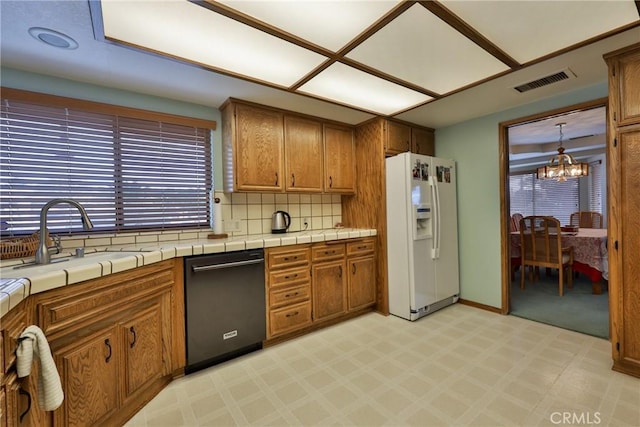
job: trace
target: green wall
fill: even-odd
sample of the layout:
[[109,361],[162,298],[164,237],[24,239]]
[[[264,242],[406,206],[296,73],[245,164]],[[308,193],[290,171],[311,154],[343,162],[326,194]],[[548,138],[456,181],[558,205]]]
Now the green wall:
[[217,129],[213,132],[214,162],[214,182],[216,189],[222,189],[221,120],[220,111],[216,108],[138,93],[64,79],[3,67],[0,70],[0,84],[5,87],[25,90],[110,104],[159,112],[216,121]]
[[607,96],[607,84],[603,83],[576,91],[560,95],[540,101],[436,130],[436,156],[455,159],[457,164],[459,246],[460,266],[461,298],[494,307],[501,307],[501,259],[499,155],[499,123]]

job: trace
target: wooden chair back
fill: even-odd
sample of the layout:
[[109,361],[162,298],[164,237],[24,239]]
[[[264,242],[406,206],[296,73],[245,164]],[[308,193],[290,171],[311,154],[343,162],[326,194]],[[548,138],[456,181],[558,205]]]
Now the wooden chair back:
[[[567,277],[569,286],[572,287],[572,279],[573,247],[563,248],[560,221],[554,217],[544,216],[530,216],[520,219],[521,265],[523,270],[521,274],[521,288],[524,289],[526,267],[537,268],[542,267],[559,269],[559,295],[563,296],[564,274],[564,269],[568,267],[569,273]],[[533,278],[532,270],[529,277]]]
[[520,229],[520,221],[523,217],[523,215],[519,213],[516,213],[511,216],[511,231],[519,231]]
[[570,219],[570,226],[577,226],[581,228],[603,228],[603,218],[602,214],[598,212],[588,211],[579,211],[571,214]]

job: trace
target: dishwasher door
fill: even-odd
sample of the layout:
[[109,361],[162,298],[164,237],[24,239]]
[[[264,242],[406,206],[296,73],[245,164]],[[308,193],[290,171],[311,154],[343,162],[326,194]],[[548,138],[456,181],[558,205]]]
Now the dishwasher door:
[[264,251],[259,249],[208,255],[185,257],[185,298],[187,357],[186,373],[190,373],[252,351],[262,348],[262,342],[266,337],[265,283],[264,258]]

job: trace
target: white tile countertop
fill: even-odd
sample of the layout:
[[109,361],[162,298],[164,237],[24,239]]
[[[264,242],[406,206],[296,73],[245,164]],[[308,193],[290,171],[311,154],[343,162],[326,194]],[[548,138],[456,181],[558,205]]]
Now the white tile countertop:
[[[116,245],[98,248],[86,248],[84,257],[76,257],[70,252],[52,256],[52,263],[44,265],[27,265],[33,258],[1,261],[0,266],[0,318],[29,295],[135,268],[177,257],[300,244],[374,236],[378,233],[373,229],[341,228],[287,233],[279,235],[273,234],[249,235],[219,239],[202,239],[156,242],[147,244],[127,245]],[[21,268],[14,268],[23,264],[27,266]]]

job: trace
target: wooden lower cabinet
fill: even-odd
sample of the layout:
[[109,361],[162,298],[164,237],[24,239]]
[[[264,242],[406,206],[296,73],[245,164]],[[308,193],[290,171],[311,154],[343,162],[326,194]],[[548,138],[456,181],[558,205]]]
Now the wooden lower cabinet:
[[309,326],[312,322],[311,309],[311,281],[310,262],[311,258],[310,245],[303,245],[287,246],[268,249],[266,253],[266,285],[267,339],[269,339],[297,331]]
[[266,250],[267,340],[288,338],[327,324],[338,322],[341,318],[373,307],[376,303],[376,280],[375,237],[270,248]]
[[312,269],[313,320],[316,321],[329,319],[346,313],[347,309],[347,283],[345,271],[346,265],[343,256],[341,259],[314,263]]
[[121,349],[118,343],[117,329],[115,325],[101,330],[87,337],[81,337],[74,343],[56,349],[56,342],[52,343],[52,351],[62,382],[65,397],[62,406],[54,412],[54,425],[69,426],[90,426],[104,423],[118,410],[119,360],[119,354]]
[[125,339],[120,343],[123,347],[124,361],[125,399],[129,398],[151,381],[167,374],[163,365],[163,351],[162,314],[160,304],[156,303],[151,307],[138,314],[132,319],[120,325],[121,336]]
[[182,281],[178,279],[181,268],[174,267],[183,261],[175,259],[149,265],[33,296],[37,322],[49,340],[53,357],[61,377],[65,398],[61,407],[53,412],[52,422],[54,426],[79,426],[122,425],[171,381],[175,368],[172,364],[175,339],[180,341],[174,322],[183,325],[184,319],[175,314],[173,302],[182,290]]

